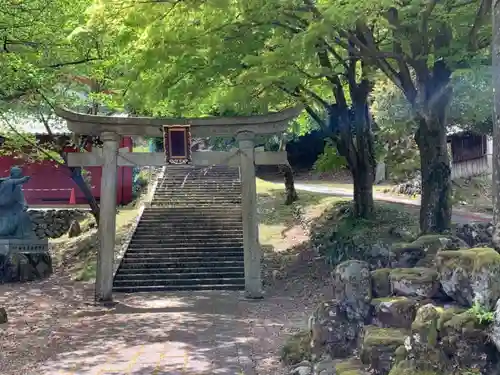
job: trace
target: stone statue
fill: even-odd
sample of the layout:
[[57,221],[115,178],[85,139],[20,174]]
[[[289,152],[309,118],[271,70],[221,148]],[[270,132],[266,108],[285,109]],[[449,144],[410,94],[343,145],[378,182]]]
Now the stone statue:
[[23,176],[21,168],[17,167],[12,167],[10,171],[10,176],[5,178],[0,178],[0,239],[25,239],[36,238],[33,228],[31,220],[27,211],[27,207],[24,195],[21,189],[21,185],[27,182],[31,176]]

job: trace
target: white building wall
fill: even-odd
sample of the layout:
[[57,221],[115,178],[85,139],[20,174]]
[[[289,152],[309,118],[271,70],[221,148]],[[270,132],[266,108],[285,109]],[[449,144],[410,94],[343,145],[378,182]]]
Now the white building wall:
[[491,137],[487,137],[487,151],[485,156],[481,158],[458,163],[452,163],[451,169],[452,179],[461,178],[465,178],[488,174],[492,174],[492,154],[493,142]]

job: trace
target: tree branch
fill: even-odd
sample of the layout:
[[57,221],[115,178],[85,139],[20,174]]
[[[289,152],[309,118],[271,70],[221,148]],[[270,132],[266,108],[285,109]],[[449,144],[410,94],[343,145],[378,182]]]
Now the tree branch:
[[492,6],[492,0],[482,0],[478,10],[476,14],[474,22],[470,30],[469,35],[469,40],[468,47],[469,51],[476,51],[484,47],[479,43],[478,38],[479,31],[484,24],[488,17],[486,17],[490,14]]

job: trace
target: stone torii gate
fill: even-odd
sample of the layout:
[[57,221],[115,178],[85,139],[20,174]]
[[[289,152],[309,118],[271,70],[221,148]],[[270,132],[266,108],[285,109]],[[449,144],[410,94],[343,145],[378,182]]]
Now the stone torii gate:
[[274,152],[255,151],[254,135],[281,133],[285,131],[290,121],[302,111],[300,106],[264,115],[229,117],[179,118],[115,117],[83,114],[64,109],[58,109],[57,114],[67,121],[68,129],[77,134],[98,136],[103,144],[103,148],[89,153],[72,153],[68,155],[68,165],[81,167],[102,166],[101,198],[99,231],[100,247],[97,260],[96,291],[96,300],[103,302],[112,301],[113,272],[116,224],[117,166],[165,166],[165,153],[133,153],[118,149],[121,136],[140,136],[161,137],[163,133],[163,126],[188,125],[192,135],[198,137],[225,136],[235,136],[238,143],[238,149],[227,152],[215,152],[211,151],[193,152],[191,156],[191,164],[198,166],[226,165],[239,166],[241,174],[245,288],[245,295],[249,298],[262,298],[261,263],[261,249],[258,240],[258,227],[255,165],[279,165],[288,163],[286,151]]

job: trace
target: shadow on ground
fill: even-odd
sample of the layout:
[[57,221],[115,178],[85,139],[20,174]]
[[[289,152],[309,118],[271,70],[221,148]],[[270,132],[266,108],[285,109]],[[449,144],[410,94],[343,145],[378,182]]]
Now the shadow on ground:
[[283,370],[276,356],[284,336],[305,325],[314,302],[310,299],[310,306],[287,293],[269,293],[264,300],[246,301],[239,292],[153,293],[115,296],[118,304],[111,308],[97,307],[88,302],[92,300],[92,285],[70,287],[67,280],[58,285],[53,278],[37,284],[0,285],[0,304],[8,309],[9,323],[0,327],[0,365],[3,375],[37,375],[172,374],[198,375],[205,374],[238,375],[243,374],[279,375]]

